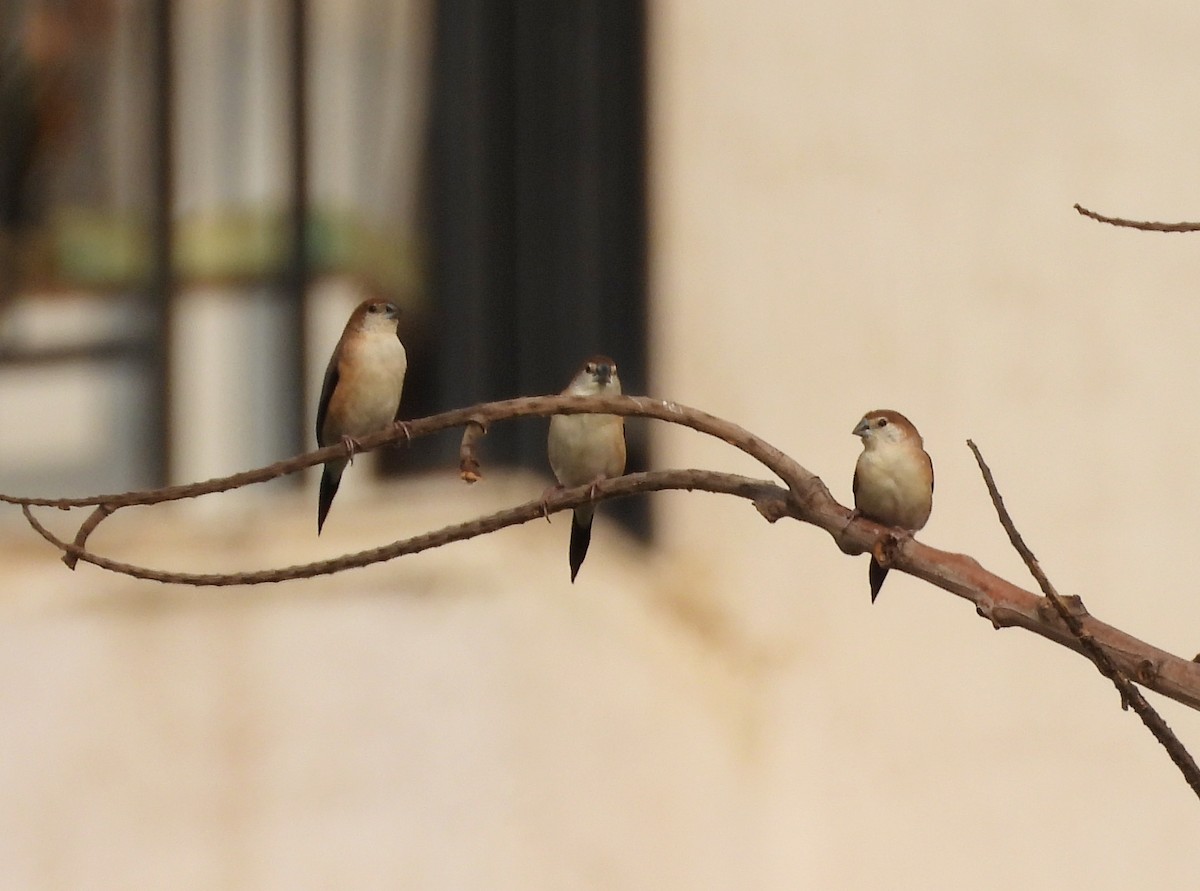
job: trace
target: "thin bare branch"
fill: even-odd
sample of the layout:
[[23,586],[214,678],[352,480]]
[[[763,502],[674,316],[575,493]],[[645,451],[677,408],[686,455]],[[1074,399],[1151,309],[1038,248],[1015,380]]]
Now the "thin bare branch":
[[[683,425],[727,442],[757,460],[778,476],[794,491],[803,491],[813,486],[824,488],[822,482],[782,452],[735,424],[677,403],[645,397],[623,396],[586,397],[553,395],[520,398],[478,405],[406,422],[403,429],[396,425],[358,439],[358,453],[368,452],[401,439],[416,439],[469,423],[487,426],[494,423],[523,417],[602,412],[653,418]],[[0,493],[0,502],[65,509],[106,504],[113,510],[131,505],[146,505],[193,498],[269,481],[345,455],[345,447],[339,443],[257,469],[196,483],[154,489],[76,498],[47,498],[14,496]]]
[[[786,489],[764,482],[703,471],[666,471],[607,480],[596,487],[596,501],[664,488],[693,488],[750,498],[761,516],[773,522],[785,516],[825,529],[844,553],[859,555],[893,531],[862,518],[851,521],[851,512],[835,500],[820,479],[786,455],[735,424],[677,404],[644,397],[594,397],[553,396],[527,398],[484,404],[406,423],[409,437],[415,438],[454,426],[487,425],[514,418],[562,413],[600,412],[649,417],[686,426],[717,437],[755,458],[786,484]],[[425,550],[542,516],[541,498],[504,512],[378,548],[304,566],[228,575],[192,575],[135,567],[88,552],[47,532],[27,508],[146,504],[216,492],[281,476],[341,454],[340,445],[252,471],[195,485],[82,499],[49,499],[0,496],[0,500],[22,505],[35,529],[64,553],[113,571],[164,582],[205,585],[260,584],[335,572]],[[906,537],[889,556],[891,566],[970,601],[995,628],[1020,627],[1081,653],[1084,644],[1046,599],[990,573],[969,556],[938,550]],[[1085,636],[1095,642],[1122,673],[1148,688],[1200,710],[1200,664],[1177,657],[1084,614],[1078,617]],[[587,489],[562,492],[547,501],[552,510],[562,510],[587,501]],[[395,428],[361,439],[364,450],[376,448],[406,434]]]
[[[786,482],[794,491],[818,488],[828,494],[820,480],[800,467],[794,460],[737,425],[695,409],[662,400],[628,396],[584,397],[560,396],[526,397],[481,405],[396,424],[358,440],[360,453],[403,440],[408,444],[414,439],[458,426],[467,427],[460,453],[460,475],[469,483],[481,476],[475,452],[476,442],[491,423],[523,417],[600,411],[668,420],[721,439],[749,454]],[[105,510],[93,513],[81,529],[75,544],[82,548],[87,537],[105,518],[121,508],[134,505],[146,505],[198,497],[271,480],[344,455],[344,445],[337,444],[257,469],[193,484],[83,498],[49,499],[0,495],[0,501],[23,506],[42,506],[68,510],[78,507],[102,506]],[[68,552],[63,559],[73,569],[75,557]]]
[[974,455],[1001,523],[1014,547],[1062,621],[1079,642],[1082,652],[1093,661],[1100,673],[1112,681],[1120,694],[1123,708],[1132,707],[1149,730],[1166,750],[1194,792],[1200,797],[1200,769],[1190,754],[1165,721],[1084,627],[1080,617],[1088,615],[1080,598],[1074,598],[1070,607],[1055,588],[1015,526],[999,492],[992,473],[976,444],[969,439],[967,443]]
[[[344,570],[363,567],[479,536],[541,518],[544,514],[570,509],[590,501],[593,486],[586,485],[552,494],[545,502],[539,498],[513,508],[371,549],[344,555],[328,560],[270,570],[216,574],[194,574],[152,569],[105,558],[59,538],[38,521],[29,505],[22,505],[27,521],[46,540],[69,556],[107,570],[141,579],[173,584],[208,587],[253,586],[333,574]],[[641,493],[673,489],[704,491],[746,498],[754,503],[786,500],[788,492],[772,483],[737,475],[698,470],[676,470],[631,474],[595,484],[595,500],[623,497]]]
[[1077,203],[1073,208],[1082,215],[1103,223],[1116,226],[1148,231],[1175,233],[1183,233],[1200,231],[1200,223],[1185,222],[1171,223],[1144,221],[1138,221],[1115,217],[1106,216],[1090,210]]

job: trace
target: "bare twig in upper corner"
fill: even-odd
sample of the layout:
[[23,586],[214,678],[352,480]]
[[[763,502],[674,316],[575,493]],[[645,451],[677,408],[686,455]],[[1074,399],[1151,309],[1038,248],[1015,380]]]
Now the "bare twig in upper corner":
[[1116,226],[1148,231],[1175,233],[1182,233],[1200,231],[1200,223],[1185,222],[1175,223],[1168,223],[1145,221],[1138,221],[1115,217],[1106,216],[1090,210],[1077,203],[1073,208],[1082,215],[1103,223]]

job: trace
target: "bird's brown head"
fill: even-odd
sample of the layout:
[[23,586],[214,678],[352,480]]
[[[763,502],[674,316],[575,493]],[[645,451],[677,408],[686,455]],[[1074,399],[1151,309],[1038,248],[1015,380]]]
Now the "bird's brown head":
[[585,361],[568,386],[568,391],[575,395],[621,394],[621,386],[615,361],[606,356],[598,354],[592,356]]
[[354,311],[346,327],[353,329],[367,331],[375,331],[380,330],[392,332],[396,330],[400,310],[394,303],[375,299],[369,299],[359,304]]
[[851,432],[861,438],[866,449],[881,443],[898,442],[914,438],[919,446],[922,439],[915,427],[904,415],[892,410],[877,410],[866,413]]

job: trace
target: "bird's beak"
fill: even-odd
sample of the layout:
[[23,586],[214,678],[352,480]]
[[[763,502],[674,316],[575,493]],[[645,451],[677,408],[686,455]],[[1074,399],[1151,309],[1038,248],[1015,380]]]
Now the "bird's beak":
[[612,371],[612,366],[605,364],[601,364],[597,366],[596,372],[596,376],[599,382],[603,385],[607,385],[611,379]]
[[856,436],[863,437],[869,432],[869,425],[866,419],[864,418],[856,425],[852,431],[852,434]]
[[399,309],[394,303],[387,303],[385,315],[390,319],[397,319],[401,313]]

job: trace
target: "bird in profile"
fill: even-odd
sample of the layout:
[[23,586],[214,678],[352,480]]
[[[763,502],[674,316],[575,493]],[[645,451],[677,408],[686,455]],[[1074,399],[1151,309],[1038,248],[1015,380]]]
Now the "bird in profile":
[[[913,424],[901,413],[889,410],[875,410],[864,415],[852,432],[862,440],[863,449],[857,461],[853,481],[856,514],[884,525],[899,528],[910,534],[924,527],[931,513],[934,484],[934,474],[931,458],[924,449],[922,437]],[[869,573],[872,604],[878,595],[888,571],[872,554]]]
[[[570,414],[551,416],[548,438],[548,459],[560,489],[598,483],[602,480],[619,476],[624,472],[626,453],[623,417],[616,414]],[[621,390],[616,363],[606,356],[596,355],[585,361],[562,394],[580,396],[619,395]],[[587,553],[590,542],[595,505],[589,503],[574,508],[569,549],[569,561],[573,583]]]
[[393,303],[368,299],[355,308],[327,365],[317,410],[316,437],[319,446],[324,447],[340,442],[345,445],[347,457],[331,459],[324,466],[320,482],[318,510],[318,535],[322,529],[346,466],[359,446],[357,439],[383,429],[394,422],[399,407],[407,365],[406,351],[397,334],[399,310]]

